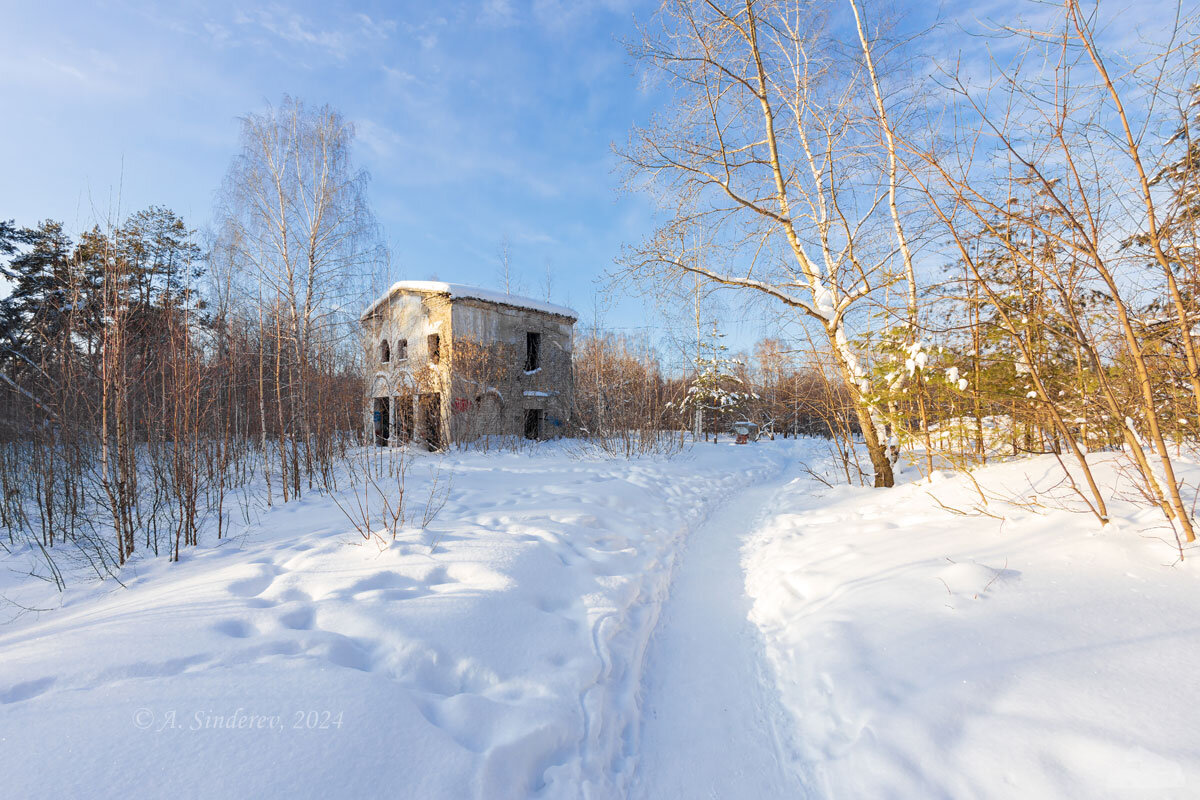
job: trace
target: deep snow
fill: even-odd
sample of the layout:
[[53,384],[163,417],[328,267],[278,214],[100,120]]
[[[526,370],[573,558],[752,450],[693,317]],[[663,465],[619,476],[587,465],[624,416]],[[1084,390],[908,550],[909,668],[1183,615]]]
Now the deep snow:
[[[1180,565],[1154,514],[1125,500],[1133,492],[1110,466],[1101,468],[1116,522],[1100,531],[1056,485],[1054,460],[1032,459],[978,471],[990,501],[984,509],[969,480],[943,475],[888,491],[824,487],[800,467],[823,468],[820,442],[762,442],[749,446],[701,444],[676,459],[624,461],[585,456],[572,444],[547,445],[531,453],[460,453],[414,460],[408,496],[420,499],[439,464],[454,477],[450,502],[427,531],[405,529],[391,547],[364,544],[329,498],[316,496],[265,511],[234,538],[188,552],[182,564],[136,561],[117,583],[76,580],[63,596],[21,575],[29,554],[16,552],[0,561],[0,595],[45,611],[20,614],[0,628],[0,797],[384,797],[456,798],[1069,797],[1194,797],[1200,785],[1195,664],[1200,658],[1200,589],[1191,555]],[[1194,487],[1200,471],[1188,464],[1183,471]]]
[[[428,532],[406,531],[384,551],[362,541],[330,499],[314,495],[268,511],[240,537],[187,552],[183,563],[137,562],[122,576],[126,586],[73,584],[54,611],[24,615],[0,629],[0,795],[19,797],[207,796],[212,797],[613,797],[625,794],[638,761],[635,746],[643,656],[667,588],[678,545],[692,525],[729,491],[777,471],[777,456],[766,449],[733,453],[733,445],[700,449],[670,461],[585,458],[572,454],[573,445],[546,445],[536,453],[473,453],[417,458],[408,475],[408,496],[419,503],[438,462],[452,474],[452,497]],[[31,607],[46,607],[57,601],[47,587],[20,580],[23,559],[9,557],[2,593]]]
[[[879,798],[1191,798],[1200,796],[1200,686],[1192,676],[1200,650],[1200,585],[1194,565],[1198,548],[1181,564],[1156,511],[1131,505],[1132,487],[1119,475],[1112,456],[1097,457],[1097,477],[1108,489],[1113,522],[1101,529],[1091,516],[1066,510],[1082,505],[1062,486],[1057,461],[1047,456],[987,467],[977,472],[986,506],[968,479],[941,475],[884,492],[819,486],[799,477],[742,550],[754,620],[762,632],[784,705],[791,710],[801,760],[816,797]],[[1190,462],[1183,469],[1194,493],[1200,471]]]

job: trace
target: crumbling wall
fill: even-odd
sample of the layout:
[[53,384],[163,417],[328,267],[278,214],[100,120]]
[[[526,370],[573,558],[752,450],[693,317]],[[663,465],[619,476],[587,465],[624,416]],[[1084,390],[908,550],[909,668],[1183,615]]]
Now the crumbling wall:
[[[426,440],[429,432],[420,398],[437,394],[441,411],[441,441],[470,441],[482,435],[521,436],[526,432],[526,412],[537,411],[542,439],[564,435],[573,399],[571,360],[573,319],[555,314],[468,298],[451,299],[443,294],[400,291],[376,307],[361,323],[368,372],[365,425],[369,435],[374,429],[374,399],[388,397],[392,425],[402,418],[395,405],[399,397],[411,403],[417,438]],[[529,334],[537,334],[537,368],[526,369]],[[433,364],[429,336],[437,334],[441,359]],[[381,360],[381,342],[388,341],[391,357],[386,363]]]
[[[445,421],[449,413],[449,378],[448,361],[451,306],[449,299],[442,296],[395,293],[362,322],[364,355],[369,377],[367,384],[369,395],[365,400],[365,425],[369,435],[374,429],[374,399],[387,397],[390,404],[390,420],[394,428],[406,415],[395,406],[398,401],[411,404],[406,417],[415,423],[414,438],[419,440],[446,439]],[[439,431],[431,432],[420,407],[420,396],[439,394],[440,416]],[[429,335],[439,336],[440,364],[432,363]],[[386,363],[381,360],[381,342],[389,342],[390,358]],[[391,443],[400,443],[397,435]]]
[[[451,427],[456,437],[468,439],[483,433],[511,436],[524,435],[526,410],[540,410],[543,416],[541,437],[550,438],[564,434],[573,398],[571,360],[573,320],[558,315],[464,298],[454,302],[451,318],[455,343],[471,343],[461,348],[472,355],[461,371],[456,365]],[[531,332],[539,335],[539,361],[536,369],[525,370],[527,337]],[[487,348],[490,357],[481,357],[477,350]],[[487,369],[478,369],[481,362],[487,365]]]

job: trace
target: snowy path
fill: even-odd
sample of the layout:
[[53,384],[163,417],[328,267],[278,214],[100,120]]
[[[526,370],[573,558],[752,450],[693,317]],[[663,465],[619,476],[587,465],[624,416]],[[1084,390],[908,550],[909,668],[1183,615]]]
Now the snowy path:
[[692,533],[680,561],[648,655],[643,686],[640,766],[631,797],[667,800],[674,798],[798,798],[807,795],[792,768],[793,757],[785,735],[789,725],[764,659],[764,649],[758,632],[747,616],[752,603],[746,594],[740,549],[751,529],[787,481],[778,480],[736,495]]

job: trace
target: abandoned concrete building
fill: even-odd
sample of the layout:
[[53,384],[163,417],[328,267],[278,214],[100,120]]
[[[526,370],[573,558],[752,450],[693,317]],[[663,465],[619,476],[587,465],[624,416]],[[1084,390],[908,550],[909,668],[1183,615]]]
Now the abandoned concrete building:
[[436,451],[451,442],[468,442],[483,436],[550,438],[564,434],[573,400],[571,356],[573,326],[578,316],[570,308],[490,290],[434,281],[398,281],[360,315],[368,369],[366,432],[380,447],[417,441]]

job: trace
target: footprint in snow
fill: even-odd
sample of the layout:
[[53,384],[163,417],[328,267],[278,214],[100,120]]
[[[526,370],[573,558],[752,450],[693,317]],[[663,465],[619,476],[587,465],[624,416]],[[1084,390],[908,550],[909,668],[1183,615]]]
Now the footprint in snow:
[[330,634],[331,638],[324,646],[318,648],[317,652],[323,655],[327,660],[336,665],[364,672],[370,672],[373,668],[373,659],[370,651],[372,647],[364,640],[360,640],[338,634]]
[[48,677],[13,685],[6,690],[0,691],[0,704],[11,704],[34,698],[44,693],[56,682],[56,678]]
[[226,587],[228,592],[233,596],[246,598],[255,597],[266,591],[275,581],[281,571],[277,566],[263,564],[258,566],[257,574],[244,578],[232,581]]
[[286,628],[293,630],[309,630],[313,628],[315,623],[315,615],[313,609],[308,606],[301,606],[281,614],[278,618],[280,623]]
[[235,618],[231,618],[218,622],[213,625],[213,629],[217,632],[232,638],[248,638],[252,636],[257,632],[253,626],[245,620]]

